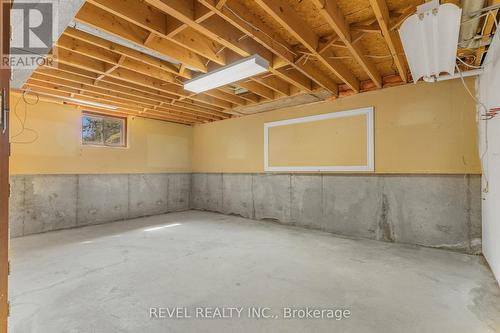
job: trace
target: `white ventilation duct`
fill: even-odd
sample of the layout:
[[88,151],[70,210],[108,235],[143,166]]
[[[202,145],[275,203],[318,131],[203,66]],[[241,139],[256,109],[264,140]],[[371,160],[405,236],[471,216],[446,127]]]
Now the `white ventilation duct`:
[[439,0],[434,0],[417,7],[417,14],[410,16],[401,26],[399,31],[405,52],[413,78],[415,83],[422,78],[427,81],[433,81],[443,73],[454,74],[461,17],[461,9],[455,5],[451,4],[447,4],[439,5]]

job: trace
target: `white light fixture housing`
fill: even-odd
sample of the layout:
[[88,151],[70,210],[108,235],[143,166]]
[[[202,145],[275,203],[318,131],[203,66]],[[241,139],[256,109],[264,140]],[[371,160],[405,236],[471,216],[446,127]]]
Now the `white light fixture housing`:
[[201,75],[184,83],[184,89],[193,92],[198,93],[206,91],[250,77],[267,71],[269,67],[269,62],[260,56],[258,55],[253,55],[226,66],[220,68],[212,72]]
[[97,102],[89,101],[73,98],[68,97],[64,97],[48,93],[42,93],[36,92],[37,96],[38,95],[49,97],[56,99],[61,100],[67,103],[73,103],[78,105],[82,105],[91,106],[102,108],[113,110],[117,110],[119,108],[116,106]]
[[118,107],[111,105],[101,103],[97,102],[88,101],[79,99],[71,98],[64,98],[67,100],[71,102],[76,102],[74,103],[85,105],[114,110],[118,109]]
[[455,5],[451,4],[446,4],[440,5],[438,0],[433,0],[417,7],[417,14],[411,16],[404,21],[399,30],[400,36],[415,84],[421,77],[426,81],[433,82],[443,73],[454,75],[460,27],[461,15],[461,9]]

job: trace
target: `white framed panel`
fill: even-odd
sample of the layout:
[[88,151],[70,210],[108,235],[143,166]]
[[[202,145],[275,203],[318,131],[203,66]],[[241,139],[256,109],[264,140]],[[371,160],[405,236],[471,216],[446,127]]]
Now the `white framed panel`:
[[[267,172],[371,172],[375,171],[374,142],[374,107],[363,108],[344,111],[290,119],[266,123],[264,125],[264,170]],[[270,159],[269,152],[269,129],[275,127],[304,123],[314,122],[338,118],[355,117],[357,116],[365,116],[366,120],[367,140],[366,145],[367,149],[366,154],[366,159],[367,163],[364,165],[352,165],[346,166],[342,165],[334,166],[269,166]]]

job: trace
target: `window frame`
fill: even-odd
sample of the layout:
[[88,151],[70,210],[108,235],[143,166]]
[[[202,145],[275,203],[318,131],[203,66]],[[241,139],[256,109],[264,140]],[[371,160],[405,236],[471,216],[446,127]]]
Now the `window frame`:
[[[80,117],[80,141],[82,146],[98,147],[105,148],[128,148],[128,118],[119,116],[110,115],[97,113],[96,112],[82,111]],[[105,140],[104,133],[103,133],[102,143],[95,143],[85,142],[83,138],[83,121],[84,117],[96,118],[101,119],[107,119],[120,120],[122,123],[122,132],[123,142],[119,144],[106,144]]]
[[[374,106],[361,108],[343,111],[337,111],[318,115],[295,118],[272,122],[264,123],[264,171],[267,172],[375,172],[375,149]],[[313,122],[330,119],[359,116],[360,115],[366,116],[367,144],[367,164],[363,165],[341,166],[343,165],[333,166],[270,166],[269,159],[269,129],[274,127],[283,126],[294,124]]]

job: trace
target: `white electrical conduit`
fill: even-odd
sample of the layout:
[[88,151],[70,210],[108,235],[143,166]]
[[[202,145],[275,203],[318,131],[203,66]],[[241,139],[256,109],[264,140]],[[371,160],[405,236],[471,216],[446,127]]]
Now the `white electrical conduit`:
[[461,76],[458,72],[453,75],[445,75],[438,77],[438,78],[434,80],[438,82],[440,81],[444,81],[448,80],[459,79],[462,77],[466,77],[477,76],[483,73],[483,69],[477,69],[473,70],[470,70],[462,73],[462,75]]

